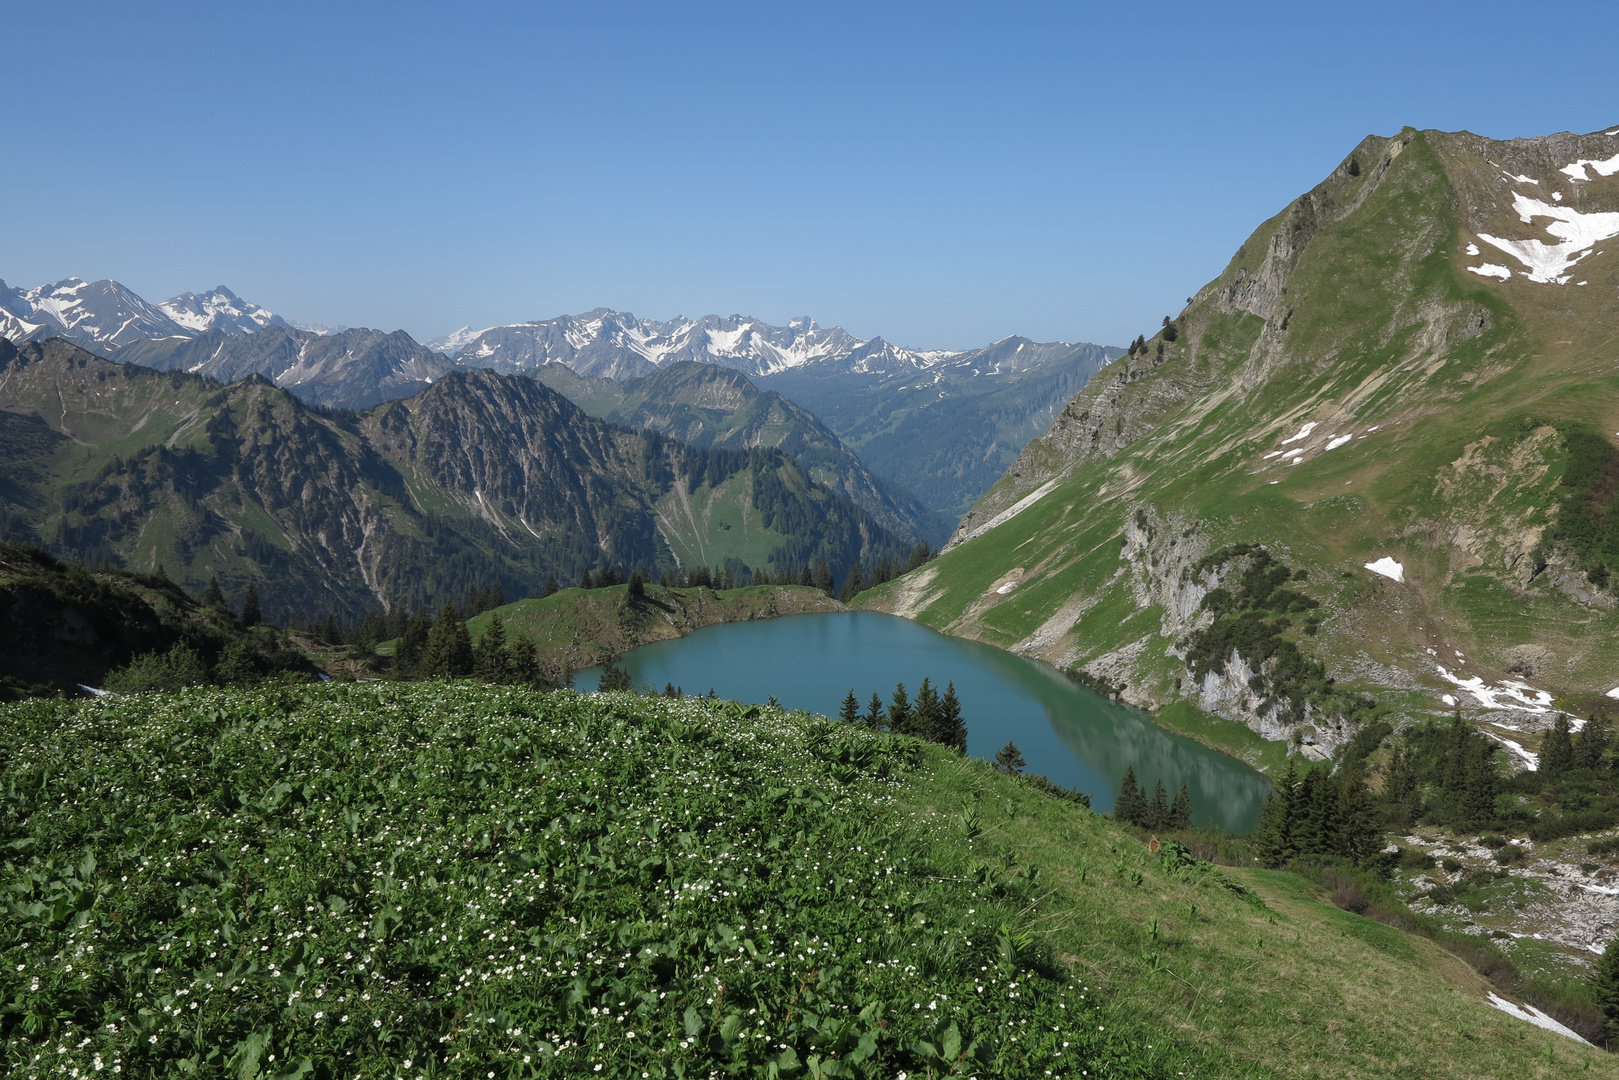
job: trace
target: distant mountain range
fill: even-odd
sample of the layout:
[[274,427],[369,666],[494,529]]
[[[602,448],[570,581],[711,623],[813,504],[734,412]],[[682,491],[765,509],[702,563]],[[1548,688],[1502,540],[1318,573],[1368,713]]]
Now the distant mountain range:
[[498,580],[510,595],[537,595],[549,573],[568,583],[595,567],[662,569],[703,566],[781,572],[824,560],[839,577],[852,562],[904,561],[914,540],[891,532],[839,491],[810,477],[789,454],[771,447],[703,448],[595,420],[537,380],[485,371],[453,371],[416,395],[358,412],[313,409],[257,374],[224,385],[199,375],[110,362],[59,338],[16,346],[0,339],[0,538],[46,544],[55,552],[93,564],[108,560],[147,573],[161,567],[194,593],[216,574],[233,600],[254,582],[272,619],[335,613],[352,619],[382,605],[429,606]]
[[[734,370],[812,413],[882,478],[895,498],[921,500],[909,524],[933,541],[948,534],[948,525],[967,509],[1095,371],[1124,351],[1090,344],[1038,343],[1017,336],[971,351],[916,351],[799,318],[779,327],[742,315],[654,321],[607,309],[474,331],[469,327],[422,345],[402,331],[300,327],[222,287],[151,304],[116,281],[69,279],[23,291],[0,282],[0,335],[17,344],[60,336],[98,354],[163,370],[180,370],[228,382],[256,373],[312,404],[359,409],[415,394],[455,370],[480,369],[527,376],[564,371],[588,379],[621,381],[647,377],[676,364],[697,363]],[[566,394],[585,385],[551,378]],[[881,517],[881,499],[862,503]],[[626,413],[616,422],[639,423]]]

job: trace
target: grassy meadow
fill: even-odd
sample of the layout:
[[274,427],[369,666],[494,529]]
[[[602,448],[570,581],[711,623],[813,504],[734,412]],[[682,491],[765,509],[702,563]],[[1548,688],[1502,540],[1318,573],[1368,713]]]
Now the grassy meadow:
[[0,825],[0,1066],[12,1076],[169,1075],[252,1077],[621,1076],[1548,1076],[1615,1074],[1610,1057],[1490,1010],[1481,978],[1439,947],[1340,910],[1294,875],[1210,867],[1171,845],[1158,855],[1113,823],[944,749],[799,713],[712,701],[528,691],[459,682],[192,692],[91,702],[33,701],[0,709],[4,778]]

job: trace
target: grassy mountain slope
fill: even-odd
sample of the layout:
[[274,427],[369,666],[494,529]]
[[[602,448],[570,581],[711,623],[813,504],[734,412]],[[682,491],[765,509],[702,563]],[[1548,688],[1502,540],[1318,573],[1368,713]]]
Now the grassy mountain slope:
[[[1352,728],[1348,691],[1369,691],[1387,708],[1423,711],[1456,689],[1438,670],[1496,685],[1515,678],[1576,704],[1619,684],[1614,647],[1619,605],[1591,579],[1595,546],[1557,541],[1566,472],[1608,468],[1619,420],[1619,377],[1614,373],[1619,247],[1595,241],[1562,283],[1529,279],[1527,265],[1489,241],[1556,243],[1546,221],[1561,213],[1589,233],[1619,232],[1619,175],[1574,182],[1563,166],[1619,152],[1619,137],[1565,135],[1508,142],[1408,128],[1394,138],[1367,138],[1326,180],[1260,227],[1167,330],[1097,374],[964,519],[950,548],[928,568],[860,599],[937,626],[1127,683],[1126,697],[1149,707],[1184,698],[1278,738],[1293,733],[1332,746]],[[1241,584],[1257,557],[1222,545],[1259,543],[1294,576],[1290,615]],[[1600,530],[1612,512],[1614,484],[1583,486],[1583,516]],[[1239,644],[1195,674],[1183,658],[1216,640]],[[1336,701],[1303,690],[1312,661],[1336,681]],[[1204,598],[1218,586],[1236,606],[1222,624]],[[1363,568],[1386,557],[1402,564],[1403,582]],[[1294,690],[1310,700],[1302,713],[1285,699]]]
[[[16,348],[0,342],[0,451],[15,459],[4,488],[7,533],[93,564],[108,560],[149,572],[161,565],[194,592],[216,574],[234,602],[253,580],[271,619],[336,612],[355,619],[376,606],[436,604],[498,579],[510,595],[536,595],[549,573],[570,581],[592,566],[669,568],[687,551],[719,564],[747,555],[750,567],[825,559],[839,570],[858,558],[901,557],[909,541],[893,536],[847,500],[814,482],[777,450],[708,451],[602,424],[532,379],[454,372],[411,399],[383,404],[361,414],[312,409],[258,375],[225,386],[199,376],[110,363],[59,340]],[[746,537],[723,515],[665,513],[666,497],[696,495],[725,488],[733,508],[746,504],[763,526]]]
[[859,455],[871,470],[912,492],[930,509],[954,521],[998,479],[1026,443],[1045,429],[1064,404],[1100,368],[1123,350],[1095,345],[1040,344],[1014,336],[925,371],[911,366],[869,369],[859,364],[830,367],[808,365],[756,380],[765,389],[777,391],[811,411]]
[[231,650],[227,663],[238,677],[297,669],[312,670],[278,630],[268,627],[241,627],[230,612],[202,606],[165,576],[106,569],[92,571],[79,564],[63,563],[33,546],[0,542],[0,701],[21,694],[49,693],[60,690],[75,693],[76,684],[102,685],[104,675],[143,654],[165,652],[180,642],[190,647],[205,665],[213,667]]
[[1616,1074],[1612,1057],[1489,1009],[1480,979],[1433,945],[1332,907],[1300,878],[1156,857],[1116,825],[948,750],[807,716],[725,703],[423,684],[205,693],[93,703],[43,702],[0,708],[0,747],[20,781],[0,811],[8,905],[0,914],[0,1052],[14,1073],[48,1055],[49,1069],[145,1076],[178,1073],[361,1075],[409,1066],[413,1075],[842,1075],[1116,1076],[1549,1077]]
[[810,412],[774,391],[761,390],[740,371],[718,365],[684,361],[665,364],[650,374],[618,382],[577,375],[561,364],[546,364],[535,371],[535,378],[573,400],[589,414],[636,430],[652,430],[694,446],[742,449],[771,446],[789,455],[811,478],[847,496],[893,533],[941,545],[956,519],[929,510],[907,491],[872,474],[849,448]]

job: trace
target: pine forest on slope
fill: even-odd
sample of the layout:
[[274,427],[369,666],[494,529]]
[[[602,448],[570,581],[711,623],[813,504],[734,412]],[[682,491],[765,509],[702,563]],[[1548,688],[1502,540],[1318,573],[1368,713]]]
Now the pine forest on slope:
[[1492,735],[1522,747],[1551,723],[1554,705],[1583,712],[1612,706],[1619,611],[1612,570],[1619,567],[1618,375],[1615,366],[1619,297],[1619,131],[1495,142],[1471,134],[1405,130],[1393,138],[1367,137],[1326,180],[1259,228],[1185,310],[1092,379],[961,523],[950,548],[924,571],[866,595],[861,601],[1082,672],[1153,708],[1179,700],[1324,753],[1373,715],[1421,715],[1456,704],[1495,724]]
[[512,595],[537,595],[550,574],[571,582],[595,566],[660,571],[677,566],[785,571],[825,562],[838,577],[852,564],[903,563],[913,546],[773,448],[705,449],[596,421],[535,380],[480,371],[452,372],[415,396],[356,412],[314,409],[257,375],[225,385],[197,375],[112,363],[58,339],[16,347],[0,341],[0,452],[6,453],[3,537],[37,543],[93,565],[108,560],[142,572],[163,570],[194,592],[216,574],[233,599],[255,582],[268,619],[335,614],[352,620],[379,606],[428,607],[496,580]]

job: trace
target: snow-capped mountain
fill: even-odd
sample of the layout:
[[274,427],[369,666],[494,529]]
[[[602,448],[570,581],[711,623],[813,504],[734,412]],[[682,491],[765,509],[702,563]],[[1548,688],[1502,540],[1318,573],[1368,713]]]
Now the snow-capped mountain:
[[215,329],[231,334],[245,334],[286,324],[279,316],[240,298],[223,285],[203,294],[185,293],[157,305],[148,302],[117,281],[108,279],[88,282],[73,276],[25,291],[0,283],[0,334],[16,343],[60,336],[92,348],[115,349],[146,341],[191,338]]
[[110,280],[87,282],[73,276],[25,291],[0,285],[0,306],[6,314],[0,320],[0,334],[17,342],[62,335],[80,341],[116,347],[142,340],[191,334],[158,306],[149,303],[118,282]]
[[253,333],[266,327],[289,325],[281,317],[256,304],[241,299],[225,286],[221,285],[206,293],[183,293],[158,305],[177,324],[197,334],[216,329],[231,333]]
[[647,374],[665,362],[690,361],[721,364],[754,376],[768,376],[811,364],[837,363],[859,372],[887,370],[896,365],[913,368],[929,367],[954,354],[906,350],[889,345],[880,338],[861,340],[839,327],[823,328],[807,317],[793,319],[785,326],[775,326],[745,315],[713,316],[656,321],[605,308],[583,314],[495,327],[474,333],[467,328],[432,343],[470,367],[488,367],[506,373],[529,371],[547,363],[563,363],[579,374],[619,379]]

